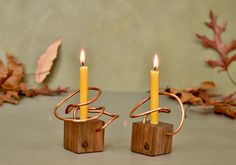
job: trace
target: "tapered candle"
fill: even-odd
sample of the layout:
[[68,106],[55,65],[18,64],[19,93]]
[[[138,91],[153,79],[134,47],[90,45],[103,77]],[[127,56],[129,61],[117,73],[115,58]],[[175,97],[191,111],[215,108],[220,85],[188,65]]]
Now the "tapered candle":
[[[80,61],[81,65],[80,70],[80,103],[84,103],[88,101],[88,66],[85,66],[85,53],[84,49],[82,49],[80,55]],[[88,117],[88,107],[86,104],[85,106],[81,106],[80,109],[80,119],[87,119]]]
[[[150,102],[150,108],[151,110],[154,109],[158,108],[159,100],[159,79],[158,62],[158,58],[157,54],[155,54],[153,62],[153,68],[150,72],[150,97],[151,95]],[[158,124],[158,112],[154,112],[153,113],[152,112],[150,116],[151,118],[151,124]]]

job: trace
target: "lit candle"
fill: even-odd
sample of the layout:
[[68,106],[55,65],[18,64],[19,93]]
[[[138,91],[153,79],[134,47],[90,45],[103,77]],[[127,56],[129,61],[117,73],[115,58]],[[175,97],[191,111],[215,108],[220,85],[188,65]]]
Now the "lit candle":
[[[155,54],[153,62],[153,68],[150,72],[150,97],[151,95],[150,102],[150,108],[151,110],[154,109],[158,108],[159,100],[159,77],[158,64],[159,66],[158,62],[158,58],[157,54]],[[152,112],[150,116],[151,118],[151,124],[158,124],[158,112],[154,112],[153,113]]]
[[[88,101],[88,66],[85,66],[85,53],[84,49],[82,49],[80,55],[80,61],[81,65],[80,70],[80,103],[84,103]],[[80,109],[80,119],[87,119],[88,117],[88,107],[86,104],[85,106],[81,106]]]

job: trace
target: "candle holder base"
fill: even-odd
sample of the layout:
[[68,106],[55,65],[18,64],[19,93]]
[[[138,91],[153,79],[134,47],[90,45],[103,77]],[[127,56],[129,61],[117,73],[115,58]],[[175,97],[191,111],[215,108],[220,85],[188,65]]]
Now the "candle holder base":
[[137,104],[130,112],[129,114],[130,118],[136,118],[143,117],[143,121],[141,122],[134,122],[132,128],[131,149],[132,152],[140,153],[145,155],[154,156],[163,154],[167,154],[171,153],[173,135],[177,134],[180,130],[182,128],[185,116],[185,111],[182,103],[180,99],[175,95],[171,93],[165,92],[160,92],[159,95],[165,95],[173,98],[177,100],[180,106],[181,112],[181,120],[177,128],[173,132],[173,125],[168,123],[160,122],[157,124],[151,124],[150,122],[146,122],[147,116],[151,114],[151,113],[158,112],[170,113],[172,111],[171,110],[165,107],[161,107],[154,109],[149,110],[138,114],[134,114],[135,111],[146,102],[152,97],[148,96]]
[[173,132],[173,125],[168,123],[160,122],[157,124],[152,124],[148,121],[144,123],[142,122],[134,122],[132,126],[131,148],[131,151],[134,152],[150,156],[154,156],[158,155],[167,154],[171,153],[172,143],[172,137],[174,137],[170,135],[166,135],[170,132]]
[[[84,103],[75,104],[71,104],[67,105],[66,110],[65,108],[64,114],[57,112],[60,107],[73,96],[80,92],[80,88],[74,91],[62,100],[56,105],[54,109],[54,116],[60,120],[64,121],[64,149],[77,153],[82,153],[99,152],[104,150],[104,136],[105,128],[116,119],[120,116],[119,115],[113,114],[106,111],[104,106],[96,107],[88,107],[88,113],[93,113],[97,114],[85,119],[80,119],[80,117],[77,117],[77,111],[80,111],[81,106],[88,105],[96,101],[101,94],[101,89],[94,87],[88,87],[88,90],[98,91],[95,97]],[[111,118],[107,122],[97,119],[103,115],[107,116]],[[69,116],[70,112],[73,114]]]
[[87,121],[86,122],[82,122],[64,121],[64,148],[67,150],[77,153],[82,153],[99,152],[103,151],[104,147],[104,134],[105,130],[103,129],[98,131],[105,123],[104,121],[97,119],[93,120]]

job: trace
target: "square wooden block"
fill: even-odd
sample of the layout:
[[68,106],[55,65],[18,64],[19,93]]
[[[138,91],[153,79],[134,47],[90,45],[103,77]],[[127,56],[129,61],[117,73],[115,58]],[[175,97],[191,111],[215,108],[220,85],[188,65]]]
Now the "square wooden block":
[[134,152],[143,154],[151,156],[155,156],[158,155],[171,153],[172,143],[172,136],[167,136],[166,133],[174,131],[173,130],[173,124],[166,123],[162,122],[160,122],[157,124],[152,124],[148,121],[144,124],[141,122],[134,122],[132,126],[131,148],[131,151]]
[[88,122],[82,122],[78,123],[69,121],[64,121],[64,148],[70,151],[77,153],[81,153],[98,152],[103,151],[104,147],[104,130],[103,130],[96,132],[96,128],[97,129],[101,128],[104,124],[104,121],[96,119],[97,120],[86,121]]

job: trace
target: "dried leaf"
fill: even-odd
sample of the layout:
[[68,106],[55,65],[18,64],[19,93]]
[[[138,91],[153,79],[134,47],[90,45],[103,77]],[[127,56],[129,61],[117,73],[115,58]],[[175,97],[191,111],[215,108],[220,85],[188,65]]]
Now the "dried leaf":
[[29,89],[25,83],[21,83],[20,85],[20,89],[22,94],[28,97],[32,97],[38,95],[35,91],[36,90]]
[[224,63],[221,61],[209,60],[205,62],[207,63],[207,64],[213,68],[218,67],[223,67],[224,69]]
[[228,54],[229,53],[234,50],[236,49],[236,40],[232,40],[231,43],[230,43],[226,46],[226,50]]
[[200,91],[198,95],[198,96],[202,101],[202,105],[204,106],[205,110],[208,106],[216,104],[215,103],[215,102],[211,97],[211,96],[208,92],[204,91]]
[[232,56],[229,61],[230,61],[230,63],[234,61],[236,61],[236,54]]
[[69,92],[68,91],[69,88],[68,87],[64,88],[58,87],[58,88],[53,90],[52,88],[51,90],[47,84],[43,87],[38,89],[36,89],[36,90],[38,94],[43,95],[51,96],[56,95],[63,93]]
[[24,95],[25,96],[31,97],[39,95],[50,95],[48,96],[56,95],[67,92],[69,88],[62,88],[58,87],[57,89],[50,89],[47,84],[44,87],[40,88],[34,88],[32,89],[27,87],[27,86],[23,81],[24,73],[24,69],[23,64],[17,61],[11,54],[7,54],[8,65],[6,66],[3,64],[1,60],[0,61],[0,105],[4,103],[5,102],[13,104],[17,104],[20,100],[20,96]]
[[4,95],[0,95],[0,105],[4,102],[6,102],[14,104],[18,104],[18,102],[20,98],[17,91],[7,91]]
[[24,75],[24,69],[23,64],[16,60],[12,55],[8,53],[7,55],[8,65],[8,75],[6,79],[2,84],[2,88],[6,90],[10,89],[12,90],[16,90],[20,87],[19,86],[23,79]]
[[210,48],[216,51],[219,55],[220,59],[218,60],[208,60],[207,63],[210,67],[214,68],[217,67],[221,68],[220,71],[227,71],[229,67],[230,64],[234,61],[236,61],[236,57],[234,57],[234,56],[230,58],[229,55],[230,52],[236,49],[236,40],[231,41],[229,44],[226,44],[222,41],[221,34],[223,32],[226,30],[227,22],[225,22],[222,24],[221,25],[217,24],[217,17],[211,10],[209,14],[210,20],[210,22],[205,22],[206,26],[212,30],[214,34],[214,39],[212,40],[207,37],[204,35],[196,34],[197,38],[202,42],[203,46]]
[[206,48],[211,48],[215,49],[216,47],[215,43],[213,43],[215,42],[211,40],[204,35],[202,35],[196,34],[197,38],[202,41],[203,46],[208,47]]
[[53,61],[57,58],[58,50],[62,42],[62,39],[60,38],[50,45],[45,52],[40,57],[37,63],[37,65],[35,75],[35,80],[37,83],[41,83],[45,80],[46,76],[50,73],[50,70],[53,64]]
[[191,93],[190,93],[185,90],[177,90],[173,88],[166,88],[166,90],[164,91],[175,94],[176,95],[180,98],[181,102],[185,104],[200,105],[202,104],[202,100],[199,98],[195,96]]
[[2,61],[0,59],[0,84],[2,84],[5,80],[7,78],[8,72],[8,68],[4,65]]
[[44,87],[35,89],[29,89],[26,84],[22,83],[21,83],[20,87],[21,91],[22,94],[29,97],[33,97],[39,95],[46,95],[48,96],[57,95],[59,94],[68,92],[68,88],[63,88],[57,87],[59,88],[55,89],[54,90],[49,88],[47,84]]
[[205,81],[201,83],[199,89],[204,90],[209,90],[215,88],[215,83],[211,81]]
[[214,108],[214,112],[218,114],[223,114],[227,116],[232,118],[236,118],[236,97],[235,99],[236,92],[233,93],[227,96],[223,96],[218,94],[215,94],[208,91],[210,91],[215,88],[215,83],[211,81],[204,81],[197,87],[189,87],[185,89],[181,90],[167,87],[165,91],[168,92],[172,93],[178,96],[183,104],[187,104],[197,106],[195,105],[200,105],[204,107],[202,108],[208,109],[208,107],[212,107]]
[[232,107],[224,105],[215,105],[214,108],[214,112],[218,114],[222,114],[227,116],[233,119],[236,119],[236,109],[234,106],[234,110]]

